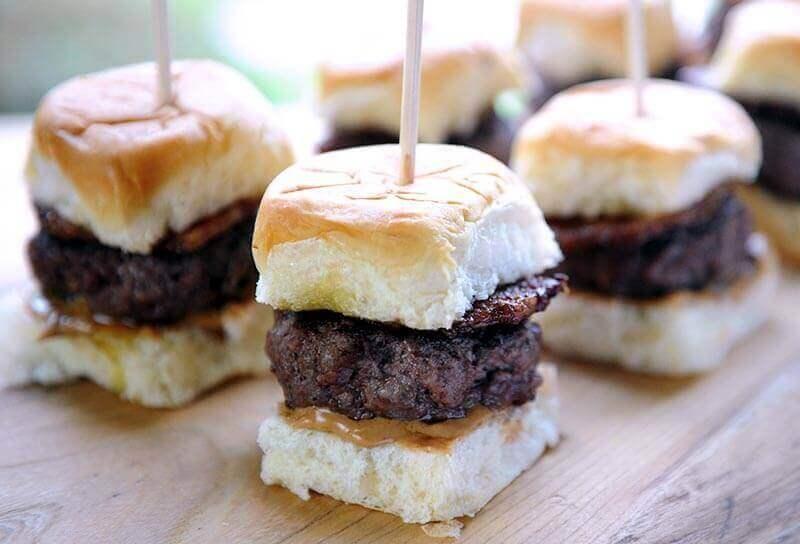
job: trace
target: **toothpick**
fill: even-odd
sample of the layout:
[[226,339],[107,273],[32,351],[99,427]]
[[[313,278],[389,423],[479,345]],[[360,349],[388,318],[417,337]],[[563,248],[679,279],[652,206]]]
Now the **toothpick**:
[[419,108],[421,69],[421,46],[424,0],[408,0],[407,17],[406,51],[403,69],[403,90],[401,110],[400,144],[401,152],[401,184],[409,184],[413,182],[415,171],[415,149],[418,138]]
[[158,94],[159,106],[163,106],[172,102],[173,97],[171,81],[171,67],[170,36],[167,9],[167,0],[152,0],[152,11],[156,42],[156,53],[158,73]]
[[642,0],[630,0],[630,5],[628,21],[628,45],[629,67],[629,78],[634,88],[636,116],[644,116],[643,96],[645,83],[648,76],[647,57]]

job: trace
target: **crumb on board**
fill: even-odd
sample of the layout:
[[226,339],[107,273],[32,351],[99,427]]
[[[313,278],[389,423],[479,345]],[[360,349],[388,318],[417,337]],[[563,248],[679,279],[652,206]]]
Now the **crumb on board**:
[[459,538],[464,524],[456,519],[442,522],[429,523],[422,526],[422,530],[429,536],[435,538]]

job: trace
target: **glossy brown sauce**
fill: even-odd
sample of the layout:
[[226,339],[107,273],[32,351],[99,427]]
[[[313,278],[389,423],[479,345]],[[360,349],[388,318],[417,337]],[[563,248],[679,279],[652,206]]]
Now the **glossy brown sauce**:
[[91,313],[85,303],[78,301],[62,304],[55,304],[41,294],[34,294],[28,300],[26,306],[29,312],[37,319],[43,322],[44,326],[40,339],[69,335],[88,335],[103,331],[112,332],[119,335],[136,333],[145,330],[155,334],[170,328],[192,325],[201,329],[224,340],[225,334],[222,322],[222,312],[218,311],[194,315],[189,317],[179,324],[167,326],[147,325],[141,325],[115,320],[107,316]]
[[360,447],[374,447],[390,443],[398,443],[408,447],[422,449],[427,451],[444,452],[449,451],[456,440],[470,433],[494,415],[492,411],[482,406],[473,408],[465,418],[448,420],[442,422],[429,424],[418,421],[405,421],[380,418],[357,421],[323,408],[308,407],[295,409],[290,409],[281,404],[279,410],[281,415],[287,423],[297,428],[331,433]]

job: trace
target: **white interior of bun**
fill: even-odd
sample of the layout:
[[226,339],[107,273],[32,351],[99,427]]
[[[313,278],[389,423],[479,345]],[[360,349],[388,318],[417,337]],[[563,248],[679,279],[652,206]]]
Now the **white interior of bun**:
[[258,301],[280,308],[308,309],[323,308],[365,319],[399,323],[415,329],[448,328],[470,308],[474,300],[487,298],[499,285],[517,281],[523,277],[549,269],[560,261],[561,253],[539,210],[531,200],[525,199],[489,208],[477,222],[468,223],[463,232],[455,238],[448,256],[432,248],[430,254],[419,256],[412,265],[397,269],[387,264],[387,257],[370,246],[351,241],[345,235],[311,239],[274,246],[261,270],[256,296]]
[[528,184],[541,208],[547,216],[594,218],[603,215],[631,214],[652,215],[679,211],[700,201],[713,189],[727,182],[752,182],[757,172],[759,164],[731,150],[709,153],[698,157],[676,172],[676,168],[661,168],[646,159],[621,161],[614,156],[602,159],[583,159],[577,154],[567,156],[551,152],[546,156],[549,166],[541,169],[544,150],[540,152],[515,155],[513,166],[523,180]]
[[232,306],[221,311],[220,322],[224,337],[192,324],[177,325],[156,333],[148,328],[121,332],[116,329],[101,329],[91,333],[58,335],[42,338],[47,326],[27,308],[28,288],[0,297],[0,318],[4,326],[0,329],[0,389],[31,384],[54,385],[85,378],[131,401],[152,407],[175,407],[190,401],[208,389],[235,376],[267,373],[269,361],[262,349],[266,332],[272,325],[273,316],[270,308],[254,303]]
[[521,407],[509,409],[506,416],[492,419],[458,440],[449,452],[431,452],[392,443],[371,448],[359,447],[330,433],[294,428],[278,415],[271,416],[261,425],[258,442],[264,452],[261,476],[265,483],[282,485],[303,499],[308,499],[310,489],[346,502],[358,504],[400,516],[406,523],[425,523],[450,520],[462,516],[472,516],[538,458],[547,449],[558,442],[557,397],[543,393],[536,400]]
[[557,297],[546,311],[537,318],[545,333],[545,346],[557,353],[622,366],[639,372],[670,375],[684,375],[705,372],[723,363],[730,350],[748,334],[765,321],[777,288],[777,278],[773,257],[767,255],[762,258],[762,268],[757,276],[742,281],[726,291],[718,292],[682,293],[651,301],[629,301],[620,298],[588,294],[574,288],[570,294]]

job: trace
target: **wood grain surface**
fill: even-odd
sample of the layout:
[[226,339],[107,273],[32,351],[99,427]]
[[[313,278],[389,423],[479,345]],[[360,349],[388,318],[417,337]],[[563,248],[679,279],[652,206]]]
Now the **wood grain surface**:
[[[560,361],[563,441],[487,505],[475,518],[466,520],[460,543],[787,543],[800,541],[800,277],[785,277],[769,324],[736,350],[724,367],[705,377],[683,380],[656,379],[569,361]],[[255,443],[257,426],[281,395],[273,379],[231,382],[181,411],[153,411],[128,404],[86,382],[53,389],[31,388],[0,392],[0,542],[139,543],[160,542],[352,543],[434,542],[416,526],[406,526],[396,518],[315,495],[306,503],[281,488],[264,486],[258,479],[260,454]],[[0,207],[2,218],[0,287],[12,285],[26,274],[21,253],[26,235],[34,225],[18,177],[24,145],[25,121],[0,121],[0,173],[5,181]]]

